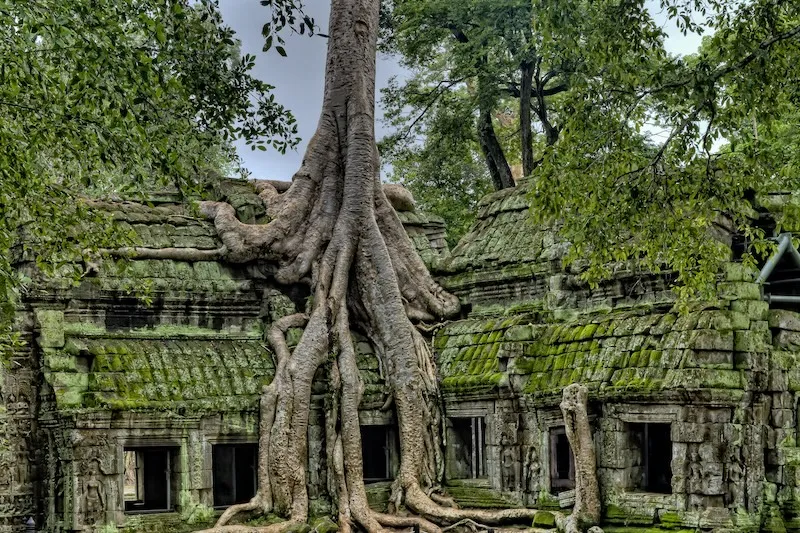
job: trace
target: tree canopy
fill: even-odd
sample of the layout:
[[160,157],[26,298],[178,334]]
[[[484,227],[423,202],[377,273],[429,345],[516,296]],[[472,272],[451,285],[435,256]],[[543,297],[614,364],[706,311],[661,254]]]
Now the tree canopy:
[[[607,1],[513,2],[441,2],[425,0],[394,0],[385,12],[386,48],[397,53],[413,74],[407,82],[392,86],[385,97],[396,132],[386,143],[390,160],[400,162],[401,171],[411,160],[421,166],[442,155],[429,149],[437,138],[457,138],[460,145],[484,143],[481,121],[488,108],[493,129],[502,130],[505,115],[514,115],[515,128],[500,138],[520,151],[505,150],[533,176],[532,215],[537,222],[561,220],[563,236],[573,244],[571,259],[584,261],[586,279],[597,280],[619,267],[677,271],[680,289],[685,295],[709,288],[719,262],[730,250],[709,236],[708,228],[717,224],[724,233],[733,230],[748,234],[756,250],[764,250],[761,231],[752,224],[753,198],[764,191],[796,191],[796,149],[774,149],[791,143],[792,117],[796,115],[800,8],[794,3],[755,1],[735,3],[716,0]],[[703,45],[695,55],[680,57],[667,52],[665,45],[669,25],[686,34],[705,34]],[[520,98],[531,61],[534,65],[530,120],[526,114],[527,98]],[[498,159],[483,147],[489,174],[496,174]],[[441,120],[440,116],[460,112],[459,122]],[[782,134],[767,136],[777,118]],[[475,157],[462,157],[462,166],[468,169]],[[431,186],[421,196],[437,195]]]
[[[144,188],[171,185],[185,192],[199,185],[204,173],[238,161],[230,141],[242,137],[256,150],[270,145],[282,152],[297,143],[294,119],[274,98],[269,85],[250,76],[256,59],[251,55],[240,56],[233,31],[223,24],[216,1],[163,0],[80,0],[65,2],[56,0],[0,1],[0,21],[6,29],[0,44],[1,69],[0,104],[0,303],[7,315],[12,310],[20,280],[11,263],[23,256],[37,261],[41,267],[55,267],[93,249],[124,242],[125,235],[115,234],[111,225],[87,203],[79,200],[98,192],[107,195],[132,194]],[[281,29],[280,17],[266,27]]]

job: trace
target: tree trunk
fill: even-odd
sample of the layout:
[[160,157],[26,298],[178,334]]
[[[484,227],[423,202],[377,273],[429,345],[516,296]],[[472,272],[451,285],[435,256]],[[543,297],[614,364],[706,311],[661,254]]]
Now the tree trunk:
[[[258,183],[259,196],[264,200],[271,222],[265,225],[247,225],[237,220],[233,208],[226,203],[202,202],[200,212],[212,219],[225,247],[218,251],[230,262],[268,261],[274,265],[276,281],[287,284],[308,283],[313,297],[305,314],[292,315],[273,324],[268,336],[277,360],[274,381],[263,390],[260,412],[259,491],[251,502],[229,508],[212,531],[282,531],[307,521],[309,513],[306,472],[308,465],[308,430],[312,382],[320,367],[326,371],[332,393],[325,403],[325,450],[332,479],[329,484],[343,533],[357,526],[369,531],[416,526],[429,533],[441,533],[438,525],[466,519],[488,523],[531,519],[536,512],[530,508],[493,511],[448,508],[433,501],[447,501],[431,495],[443,477],[443,417],[433,357],[429,347],[410,320],[431,320],[458,313],[459,302],[435,283],[416,252],[380,183],[374,131],[374,81],[379,0],[332,0],[323,108],[318,128],[311,140],[301,167],[284,193],[268,182]],[[363,390],[350,331],[354,328],[366,334],[381,359],[396,412],[400,439],[400,470],[391,491],[395,510],[403,506],[417,515],[406,517],[377,513],[368,507],[364,483],[358,410]],[[258,528],[226,525],[239,511],[274,512],[288,518],[281,524]],[[286,330],[304,324],[305,328],[296,349],[289,351],[285,338]]]
[[491,177],[496,190],[500,190],[516,186],[511,171],[511,170],[501,146],[497,138],[492,121],[491,110],[486,108],[481,108],[478,123],[478,137],[480,146],[484,154]]
[[536,65],[534,77],[536,89],[537,101],[536,111],[545,134],[546,142],[547,146],[551,146],[556,143],[560,135],[559,128],[553,125],[550,121],[548,115],[547,104],[545,100],[545,95],[546,91],[544,85],[546,84],[542,80],[540,69],[541,65],[541,58],[539,58]]
[[531,175],[535,168],[535,163],[533,151],[533,140],[531,116],[531,100],[533,93],[533,85],[534,63],[529,61],[524,61],[520,67],[521,78],[520,93],[520,119],[521,147],[523,171],[523,175],[527,177]]
[[565,423],[566,434],[571,445],[574,457],[576,474],[575,503],[572,514],[567,520],[565,529],[567,533],[576,533],[600,522],[601,514],[601,508],[597,476],[596,458],[588,416],[587,408],[588,400],[588,389],[582,384],[573,384],[566,387],[563,392],[562,401],[560,405]]

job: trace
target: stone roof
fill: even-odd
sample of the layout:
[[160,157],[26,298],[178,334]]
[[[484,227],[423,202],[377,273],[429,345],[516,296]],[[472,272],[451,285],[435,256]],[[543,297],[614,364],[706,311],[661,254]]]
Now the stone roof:
[[[509,309],[494,316],[478,316],[448,323],[436,333],[435,342],[444,392],[455,394],[489,394],[506,388],[536,398],[557,398],[565,385],[578,382],[588,385],[596,397],[656,396],[661,392],[702,390],[743,391],[760,370],[758,358],[773,350],[775,356],[785,355],[783,366],[791,369],[795,359],[793,350],[800,344],[800,314],[782,310],[773,310],[762,300],[752,272],[734,263],[718,284],[720,299],[682,314],[668,305],[656,306],[648,304],[567,314]],[[796,385],[800,386],[800,372]]]
[[476,222],[447,258],[435,267],[438,278],[445,289],[454,293],[465,303],[484,314],[502,313],[507,307],[523,305],[549,309],[611,307],[621,304],[627,305],[645,300],[655,303],[672,302],[674,298],[666,277],[631,272],[621,269],[614,279],[592,287],[581,278],[581,267],[576,263],[567,268],[562,264],[570,246],[558,233],[558,224],[537,225],[532,222],[528,197],[533,183],[523,179],[516,187],[488,195],[481,200]]
[[[109,331],[101,327],[83,323],[61,324],[61,311],[39,311],[39,320],[43,326],[39,341],[44,355],[45,379],[52,388],[57,410],[68,411],[79,409],[122,410],[162,410],[180,409],[190,412],[232,412],[257,410],[261,387],[270,383],[274,375],[273,353],[259,331],[247,332],[220,331],[188,326],[164,326],[124,331]],[[383,405],[387,391],[380,364],[371,347],[363,338],[357,337],[356,349],[362,381],[365,385],[364,402]],[[289,330],[286,343],[293,349],[299,339],[301,330]],[[315,389],[325,390],[325,379],[316,381]]]
[[458,272],[469,271],[476,272],[487,271],[511,265],[528,265],[530,272],[548,272],[561,263],[554,265],[550,262],[560,260],[566,251],[565,244],[556,242],[553,227],[536,227],[531,221],[527,196],[532,184],[524,179],[518,187],[503,190],[486,196],[480,200],[476,222],[454,249],[445,269],[446,272]]
[[56,392],[58,409],[91,408],[126,410],[151,409],[161,410],[182,407],[188,410],[235,411],[255,408],[262,387],[271,381],[274,371],[271,352],[258,335],[223,335],[218,332],[198,330],[189,335],[152,331],[118,333],[100,332],[93,334],[67,334],[63,348],[46,352],[45,363],[49,371],[44,375]]

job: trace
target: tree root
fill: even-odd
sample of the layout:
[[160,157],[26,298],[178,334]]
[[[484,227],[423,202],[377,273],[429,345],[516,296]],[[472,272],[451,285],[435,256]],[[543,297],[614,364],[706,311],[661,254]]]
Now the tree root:
[[[309,299],[308,317],[297,313],[273,322],[267,336],[275,356],[275,377],[262,391],[259,408],[258,493],[249,503],[228,508],[210,533],[282,533],[309,521],[308,441],[314,381],[321,368],[329,374],[331,390],[325,401],[325,449],[328,471],[328,493],[337,509],[341,533],[360,527],[370,533],[413,526],[427,533],[444,533],[442,528],[457,524],[479,527],[532,520],[538,511],[531,509],[478,510],[457,508],[452,500],[434,493],[444,476],[444,411],[432,349],[411,321],[438,321],[459,313],[459,299],[444,292],[426,269],[381,185],[374,134],[374,74],[380,3],[376,0],[332,0],[324,102],[318,130],[310,141],[303,163],[289,186],[260,181],[257,188],[271,221],[261,225],[241,223],[230,203],[200,201],[199,212],[212,220],[224,247],[214,251],[198,251],[133,249],[139,258],[168,258],[219,257],[233,263],[268,262],[275,267],[274,280],[285,285],[307,280],[314,298]],[[400,467],[390,497],[392,514],[377,513],[369,507],[364,484],[359,408],[364,390],[356,359],[352,329],[368,337],[380,359],[383,376],[395,409],[400,445]],[[273,512],[288,519],[270,526],[229,525],[234,516],[245,511]],[[293,352],[286,344],[287,329],[305,326]],[[396,515],[405,506],[413,516]],[[394,201],[407,204],[408,198],[397,196]]]
[[252,498],[250,502],[233,505],[227,508],[219,518],[216,523],[216,527],[221,527],[227,525],[234,516],[241,513],[261,510],[265,510],[265,502],[262,501],[260,494],[258,494]]
[[264,526],[232,525],[214,526],[214,527],[196,532],[197,533],[284,533],[303,524],[295,521],[288,520]]
[[491,525],[498,525],[506,523],[513,523],[530,522],[540,510],[525,508],[513,508],[497,510],[469,509],[460,508],[456,509],[439,505],[432,501],[418,486],[406,488],[406,504],[414,512],[438,524],[446,525],[456,523],[463,520],[471,520],[479,523]]
[[447,507],[455,509],[458,509],[459,507],[455,501],[455,500],[448,496],[443,495],[432,492],[429,496],[433,502],[443,507]]
[[576,533],[586,526],[597,524],[601,517],[601,508],[597,475],[596,458],[588,416],[588,388],[581,384],[576,383],[568,386],[564,389],[560,407],[564,418],[566,434],[573,452],[575,463],[575,489],[576,499],[572,514],[565,523],[565,532],[570,533]]

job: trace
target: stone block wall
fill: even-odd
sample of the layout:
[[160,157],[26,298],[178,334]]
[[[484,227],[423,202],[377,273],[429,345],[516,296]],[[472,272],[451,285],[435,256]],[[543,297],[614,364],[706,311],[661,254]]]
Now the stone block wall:
[[30,314],[19,315],[17,331],[21,334],[20,340],[25,343],[18,346],[4,357],[0,357],[0,532],[7,533],[20,530],[28,518],[38,516],[37,503],[40,497],[38,481],[41,475],[40,466],[45,459],[41,445],[41,436],[37,414],[39,405],[38,382],[38,361],[31,347],[33,318]]

